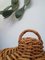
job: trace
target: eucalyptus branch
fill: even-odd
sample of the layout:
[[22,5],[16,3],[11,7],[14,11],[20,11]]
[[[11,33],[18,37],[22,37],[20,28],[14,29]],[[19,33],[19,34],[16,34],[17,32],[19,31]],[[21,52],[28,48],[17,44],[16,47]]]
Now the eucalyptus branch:
[[[19,18],[22,17],[27,7],[30,4],[30,0],[24,0],[24,6],[22,8],[18,9],[19,8],[19,0],[11,0],[11,5],[7,7],[3,11],[0,11],[0,14],[3,15],[3,17],[4,17],[6,18],[9,17],[13,12],[16,11],[15,16],[16,16],[16,18]],[[26,7],[26,8],[25,8]],[[10,8],[11,8],[11,9]],[[9,9],[10,9],[10,10]]]

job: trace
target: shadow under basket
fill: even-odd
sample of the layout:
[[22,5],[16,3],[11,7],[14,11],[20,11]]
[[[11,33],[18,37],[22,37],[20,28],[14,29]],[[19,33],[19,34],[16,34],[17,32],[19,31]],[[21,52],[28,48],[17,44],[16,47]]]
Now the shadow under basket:
[[[13,48],[6,48],[0,52],[0,60],[45,60],[45,51],[43,49],[43,42],[40,35],[37,31],[29,29],[25,30],[21,33],[19,37],[18,46]],[[30,37],[29,37],[24,38],[26,37],[22,38],[22,36],[27,32],[32,32],[38,36],[38,39]]]

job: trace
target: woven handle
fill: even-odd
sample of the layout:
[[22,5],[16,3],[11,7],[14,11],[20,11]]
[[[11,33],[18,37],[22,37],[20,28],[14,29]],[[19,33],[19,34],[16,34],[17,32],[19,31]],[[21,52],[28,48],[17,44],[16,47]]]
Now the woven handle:
[[20,41],[21,40],[23,35],[27,32],[32,32],[37,35],[39,40],[43,43],[40,35],[37,31],[30,29],[28,29],[24,31],[20,34],[19,39],[19,43]]

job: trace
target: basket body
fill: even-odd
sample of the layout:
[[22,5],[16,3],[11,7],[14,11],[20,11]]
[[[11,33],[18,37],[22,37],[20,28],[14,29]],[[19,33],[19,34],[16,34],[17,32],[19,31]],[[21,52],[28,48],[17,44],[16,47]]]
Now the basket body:
[[[30,29],[23,31],[20,35],[19,37],[18,46],[14,48],[7,48],[1,51],[0,56],[0,60],[39,60],[40,59],[41,60],[42,57],[42,60],[44,59],[45,60],[45,53],[43,49],[43,43],[41,37],[38,32]],[[35,33],[38,37],[38,39],[30,37],[28,37],[24,38],[26,37],[22,38],[22,36],[27,32],[31,32]]]

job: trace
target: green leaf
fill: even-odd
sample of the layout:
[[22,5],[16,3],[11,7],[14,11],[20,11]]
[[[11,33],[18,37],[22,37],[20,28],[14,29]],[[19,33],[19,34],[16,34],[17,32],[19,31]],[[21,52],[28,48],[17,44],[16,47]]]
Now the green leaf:
[[30,4],[30,0],[24,0],[24,5],[27,6]]
[[16,11],[15,15],[17,19],[18,18],[22,17],[22,15],[23,15],[25,10],[23,6],[22,8],[17,11]]
[[1,11],[0,14],[4,16],[3,17],[7,18],[8,17],[13,13],[13,10],[7,10],[5,11]]

